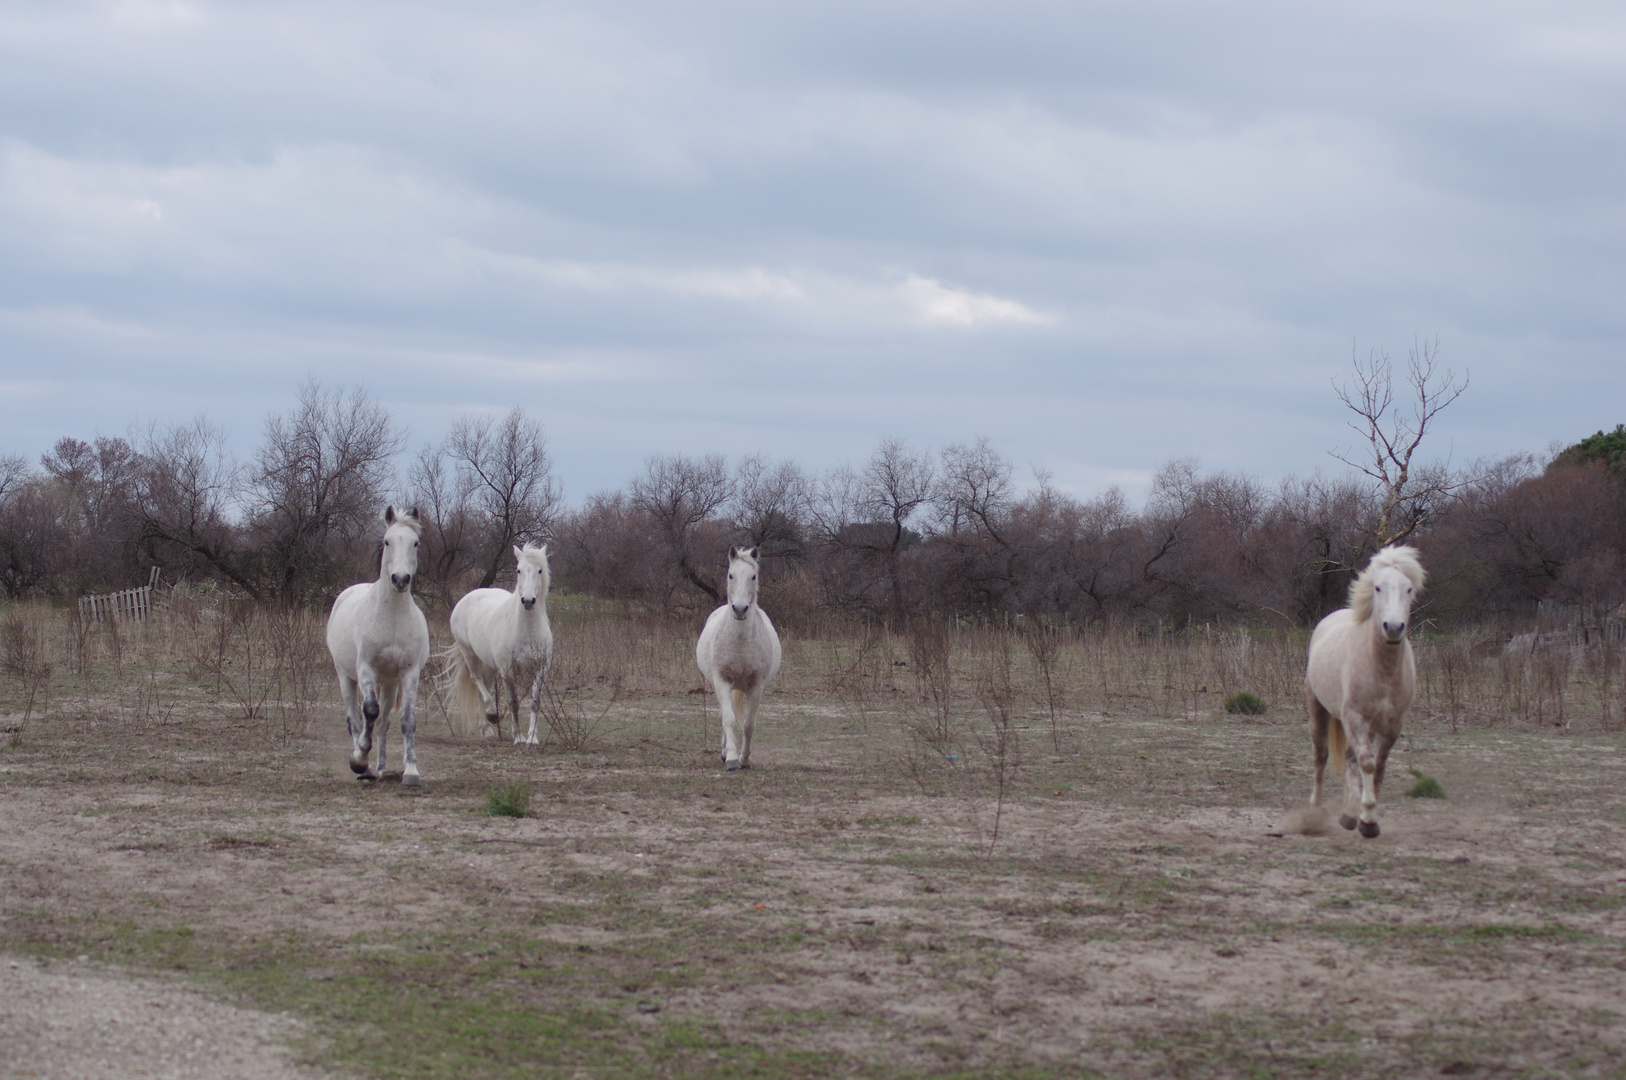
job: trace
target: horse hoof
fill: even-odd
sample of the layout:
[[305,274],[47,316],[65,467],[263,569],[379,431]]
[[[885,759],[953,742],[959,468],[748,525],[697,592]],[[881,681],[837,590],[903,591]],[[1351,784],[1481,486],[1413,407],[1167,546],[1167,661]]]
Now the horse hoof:
[[1380,829],[1379,825],[1376,821],[1368,822],[1359,822],[1359,831],[1361,836],[1365,838],[1376,838],[1380,833]]
[[357,762],[353,760],[348,762],[353,772],[359,775],[364,775],[368,769],[366,762]]
[[741,763],[737,760],[727,760],[725,763],[725,767],[726,771],[737,771],[741,769]]
[[423,782],[421,776],[416,773],[404,774],[401,780],[403,787],[421,787]]
[[364,771],[359,773],[356,777],[357,781],[363,781],[370,782],[377,781],[379,778],[377,774],[370,771]]
[[1339,822],[1342,827],[1347,830],[1352,830],[1356,829],[1358,822],[1354,817],[1343,813],[1339,818]]

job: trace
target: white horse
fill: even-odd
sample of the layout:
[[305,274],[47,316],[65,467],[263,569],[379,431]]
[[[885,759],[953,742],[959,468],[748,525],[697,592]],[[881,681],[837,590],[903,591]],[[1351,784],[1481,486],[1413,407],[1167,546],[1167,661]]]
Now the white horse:
[[459,600],[449,617],[454,644],[450,661],[457,688],[460,712],[470,730],[484,716],[487,737],[500,735],[499,698],[502,680],[507,679],[512,687],[528,681],[530,688],[530,726],[527,735],[520,737],[516,710],[514,744],[536,745],[540,694],[551,658],[553,640],[545,605],[550,581],[546,548],[527,544],[524,548],[514,547],[518,577],[512,592],[494,588],[475,589]]
[[[359,779],[378,779],[386,770],[386,743],[390,712],[398,703],[404,745],[402,784],[413,787],[422,785],[415,752],[415,706],[421,670],[431,654],[427,621],[411,595],[411,583],[417,567],[421,520],[416,507],[401,516],[391,507],[386,508],[379,577],[375,582],[355,584],[344,590],[334,602],[326,627],[327,644],[334,662],[346,708],[346,721],[354,745],[349,764]],[[380,721],[376,766],[368,766],[375,721]]]
[[[1324,770],[1330,754],[1345,763],[1344,808],[1339,824],[1368,838],[1380,835],[1374,811],[1389,752],[1400,733],[1401,718],[1415,694],[1416,662],[1407,634],[1412,605],[1426,578],[1414,547],[1393,545],[1379,551],[1350,587],[1349,606],[1322,619],[1311,637],[1305,683],[1314,758],[1313,807],[1321,806]],[[1350,812],[1359,798],[1359,820]]]
[[750,751],[756,716],[766,683],[778,672],[782,656],[781,644],[769,616],[756,604],[759,589],[757,548],[730,548],[727,588],[728,603],[710,613],[696,647],[697,665],[717,695],[722,719],[722,757],[728,771],[750,767]]

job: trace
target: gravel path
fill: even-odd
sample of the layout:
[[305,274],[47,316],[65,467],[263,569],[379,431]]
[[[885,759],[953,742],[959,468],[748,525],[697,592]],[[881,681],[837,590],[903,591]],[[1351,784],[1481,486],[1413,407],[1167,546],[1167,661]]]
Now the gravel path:
[[232,1007],[164,982],[123,977],[83,961],[43,965],[28,959],[0,957],[0,1078],[30,1078],[34,1080],[239,1080],[317,1080],[322,1074],[292,1065],[285,1043],[302,1033],[302,1024],[291,1018]]

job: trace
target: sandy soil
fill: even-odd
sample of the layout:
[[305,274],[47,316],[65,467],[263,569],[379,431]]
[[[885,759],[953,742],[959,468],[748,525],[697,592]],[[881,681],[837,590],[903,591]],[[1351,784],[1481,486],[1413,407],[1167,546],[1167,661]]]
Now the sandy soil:
[[[693,936],[682,961],[706,972],[657,982],[625,975],[628,1030],[685,1017],[721,1023],[731,1039],[931,1070],[1018,1062],[1159,1076],[1173,1063],[1215,1076],[1282,1054],[1283,1074],[1302,1072],[1314,1052],[1371,1055],[1373,1075],[1438,1074],[1626,1075],[1626,868],[1618,736],[1413,737],[1403,752],[1448,782],[1450,801],[1384,799],[1382,837],[1282,835],[1281,825],[1308,772],[1298,727],[1188,725],[1185,720],[1077,718],[1079,742],[1052,752],[1034,731],[995,841],[989,787],[907,777],[906,752],[860,730],[843,735],[831,708],[780,700],[769,710],[750,774],[719,773],[704,718],[687,702],[638,704],[592,754],[541,754],[429,734],[419,746],[427,783],[421,794],[348,779],[342,737],[325,730],[276,748],[185,730],[117,734],[46,722],[0,759],[0,901],[10,931],[47,953],[75,919],[158,928],[243,950],[294,931],[332,951],[334,970],[359,953],[392,954],[398,934],[491,923],[525,928],[531,942],[605,948]],[[174,981],[137,978],[73,958],[0,960],[1,1076],[307,1076],[286,1048],[311,1035],[305,1022],[242,1008]],[[485,818],[479,806],[496,779],[519,776],[538,794],[531,818]],[[730,958],[729,936],[797,942],[770,961]],[[635,929],[604,914],[611,891],[659,917]]]

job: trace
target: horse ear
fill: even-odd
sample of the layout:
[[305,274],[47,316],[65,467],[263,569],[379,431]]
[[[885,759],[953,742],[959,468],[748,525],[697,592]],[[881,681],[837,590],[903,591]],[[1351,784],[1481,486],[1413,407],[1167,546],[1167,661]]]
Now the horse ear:
[[730,546],[728,559],[731,561],[739,557],[739,553],[740,549],[736,546]]
[[384,517],[386,524],[394,524],[397,518],[393,505],[388,505],[385,510]]
[[753,546],[744,553],[753,561],[757,561],[758,557],[759,547]]
[[420,507],[414,506],[408,511],[408,516],[415,520],[421,521]]
[[517,562],[523,562],[523,550],[517,545],[513,545],[513,552]]

